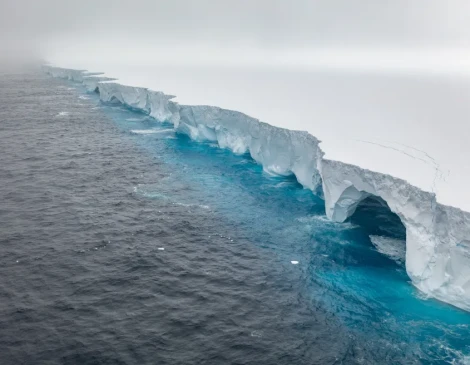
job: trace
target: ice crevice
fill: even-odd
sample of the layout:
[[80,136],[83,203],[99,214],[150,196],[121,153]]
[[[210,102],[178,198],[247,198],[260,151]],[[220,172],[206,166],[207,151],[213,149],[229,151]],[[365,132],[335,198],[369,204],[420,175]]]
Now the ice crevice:
[[[353,214],[360,202],[371,196],[380,197],[387,203],[391,211],[398,215],[406,229],[406,270],[414,286],[428,295],[470,312],[470,213],[437,202],[435,192],[424,191],[401,179],[338,161],[326,159],[317,138],[305,131],[296,131],[272,126],[242,113],[213,106],[199,105],[182,105],[173,101],[173,96],[144,88],[121,85],[115,80],[96,73],[48,66],[43,69],[50,75],[81,83],[91,92],[97,91],[102,102],[115,102],[146,113],[160,122],[170,122],[177,133],[184,134],[197,141],[211,141],[238,154],[247,153],[268,172],[280,175],[294,175],[300,184],[317,194],[322,188],[327,218],[337,222],[344,222]],[[414,156],[436,167],[436,178],[443,175],[437,163],[424,152],[414,149],[424,154],[425,158]]]
[[393,143],[401,147],[405,147],[415,152],[421,153],[424,156],[422,157],[417,156],[412,153],[396,147],[383,143],[373,142],[374,141],[356,140],[360,142],[377,146],[395,151],[405,155],[411,158],[419,161],[432,167],[435,170],[433,182],[431,190],[433,193],[437,193],[436,188],[436,183],[439,179],[445,181],[445,177],[449,174],[448,170],[447,174],[443,172],[438,162],[430,155],[426,152],[417,148],[399,143]]

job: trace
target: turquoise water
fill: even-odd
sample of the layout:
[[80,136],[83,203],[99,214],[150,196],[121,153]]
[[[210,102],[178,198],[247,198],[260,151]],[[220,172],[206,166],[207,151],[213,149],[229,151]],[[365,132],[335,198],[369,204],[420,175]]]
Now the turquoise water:
[[[470,362],[470,314],[425,296],[410,284],[402,259],[405,237],[404,226],[381,202],[366,199],[349,222],[338,224],[326,219],[323,201],[298,184],[294,178],[270,176],[247,155],[239,156],[210,143],[197,143],[141,113],[116,105],[101,104],[97,94],[87,94],[82,86],[36,74],[5,76],[0,84],[0,192],[1,204],[0,271],[0,363],[5,364],[31,363],[68,364],[458,364]],[[373,245],[370,236],[393,238],[394,248]]]
[[341,224],[328,221],[325,215],[323,201],[299,185],[293,177],[277,177],[268,175],[248,155],[238,156],[211,143],[198,143],[171,131],[171,125],[161,124],[146,116],[119,106],[106,105],[102,109],[116,122],[120,129],[142,147],[144,153],[148,153],[163,161],[171,172],[166,182],[136,187],[136,191],[151,199],[179,200],[180,193],[175,188],[181,180],[190,184],[191,189],[184,192],[184,204],[214,211],[222,223],[233,228],[233,237],[244,236],[257,246],[275,253],[279,258],[279,265],[289,266],[293,260],[300,262],[291,269],[297,270],[305,295],[309,297],[313,306],[320,306],[337,316],[355,335],[363,338],[367,347],[379,347],[393,358],[400,352],[405,361],[455,363],[464,362],[470,351],[469,314],[446,304],[427,298],[412,286],[403,264],[377,251],[370,239],[370,235],[388,236],[405,241],[404,228],[397,217],[386,208],[369,201],[360,207],[351,221]]

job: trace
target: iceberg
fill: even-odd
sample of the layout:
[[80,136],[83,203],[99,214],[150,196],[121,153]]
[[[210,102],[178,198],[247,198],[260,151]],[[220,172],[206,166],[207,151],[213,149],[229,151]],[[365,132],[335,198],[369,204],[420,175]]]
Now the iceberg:
[[49,66],[44,66],[45,72],[53,76],[81,83],[90,91],[96,91],[103,102],[118,103],[147,114],[159,121],[171,123],[176,133],[184,134],[197,141],[210,141],[237,154],[249,153],[267,172],[280,175],[294,175],[301,185],[317,194],[322,193],[327,217],[336,222],[344,222],[353,215],[358,205],[365,199],[372,196],[382,198],[387,204],[391,211],[398,215],[406,229],[406,251],[405,262],[406,270],[414,286],[428,295],[470,312],[470,213],[457,208],[439,203],[436,199],[436,194],[414,186],[402,179],[386,174],[372,171],[352,164],[325,158],[320,141],[308,132],[291,130],[270,125],[240,112],[207,105],[182,105],[174,101],[174,96],[140,87],[122,85],[112,79],[83,71]]

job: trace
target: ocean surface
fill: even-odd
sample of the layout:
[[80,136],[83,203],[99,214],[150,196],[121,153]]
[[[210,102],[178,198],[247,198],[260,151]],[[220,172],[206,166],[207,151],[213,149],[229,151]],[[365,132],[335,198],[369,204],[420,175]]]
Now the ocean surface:
[[348,223],[336,224],[326,219],[322,200],[300,186],[295,179],[268,175],[247,155],[239,156],[210,143],[197,143],[174,133],[170,125],[160,124],[147,116],[116,104],[102,104],[96,94],[88,94],[80,85],[32,72],[0,75],[0,364],[461,364],[470,363],[470,314],[422,295],[410,283],[404,266],[405,230],[398,218],[380,201],[366,200]]

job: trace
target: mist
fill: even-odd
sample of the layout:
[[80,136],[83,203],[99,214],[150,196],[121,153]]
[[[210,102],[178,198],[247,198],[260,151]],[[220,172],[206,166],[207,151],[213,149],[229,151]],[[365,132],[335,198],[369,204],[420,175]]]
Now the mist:
[[232,0],[120,1],[91,1],[67,2],[56,0],[0,0],[0,48],[3,63],[16,59],[41,59],[58,63],[77,63],[77,59],[83,58],[132,64],[168,64],[247,67],[291,67],[296,68],[327,67],[366,70],[397,70],[470,73],[470,2],[463,0],[442,1],[434,0],[379,2],[370,0],[354,2],[344,0],[324,1],[299,0],[287,3],[279,0],[238,1]]

